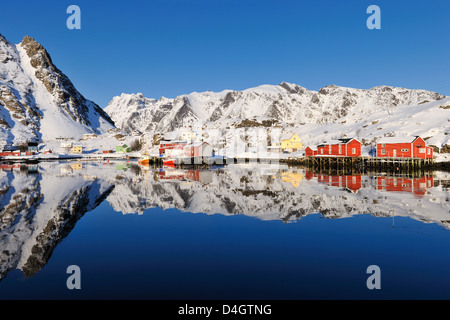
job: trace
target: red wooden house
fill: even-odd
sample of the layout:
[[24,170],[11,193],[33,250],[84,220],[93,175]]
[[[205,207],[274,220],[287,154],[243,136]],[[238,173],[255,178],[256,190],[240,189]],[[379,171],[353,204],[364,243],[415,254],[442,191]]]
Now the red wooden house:
[[20,156],[21,154],[21,152],[19,151],[3,151],[5,152],[0,152],[0,157],[15,156]]
[[165,155],[166,152],[164,151],[174,149],[175,147],[184,146],[188,143],[184,140],[170,140],[168,141],[160,141],[160,145],[159,152],[160,156],[163,155]]
[[357,139],[351,138],[344,138],[346,139],[341,139],[329,141],[330,142],[325,142],[317,147],[317,156],[330,156],[353,157],[361,157],[361,143]]
[[317,155],[317,150],[313,149],[312,148],[308,146],[307,148],[306,146],[305,153],[305,157],[309,157],[312,156]]
[[398,158],[408,158],[433,159],[433,148],[426,145],[426,143],[421,137],[418,136],[414,137],[386,137],[381,139],[377,142],[376,155],[377,157]]

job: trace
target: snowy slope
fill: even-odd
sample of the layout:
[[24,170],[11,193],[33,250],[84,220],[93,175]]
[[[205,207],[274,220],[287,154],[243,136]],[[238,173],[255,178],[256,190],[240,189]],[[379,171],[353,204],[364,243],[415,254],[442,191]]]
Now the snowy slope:
[[19,143],[28,140],[50,140],[61,136],[80,137],[85,133],[102,133],[115,126],[109,117],[99,106],[83,97],[75,88],[71,82],[53,63],[48,53],[40,44],[30,37],[26,36],[20,44],[16,45],[12,44],[0,35],[0,139],[8,143]]
[[226,90],[218,93],[212,92],[193,93],[180,96],[174,99],[162,98],[158,100],[145,98],[142,94],[124,94],[113,98],[105,109],[120,129],[130,132],[135,129],[149,133],[173,131],[186,126],[201,128],[217,138],[227,137],[227,141],[237,136],[236,128],[248,128],[245,134],[251,138],[255,136],[254,127],[269,131],[276,127],[286,131],[297,131],[305,144],[315,144],[345,136],[358,137],[366,146],[385,136],[402,136],[414,134],[429,138],[429,144],[441,147],[449,142],[449,130],[450,98],[434,92],[385,86],[374,87],[368,90],[342,87],[331,85],[316,91],[311,91],[297,85],[283,82],[279,85],[265,85],[241,91]]

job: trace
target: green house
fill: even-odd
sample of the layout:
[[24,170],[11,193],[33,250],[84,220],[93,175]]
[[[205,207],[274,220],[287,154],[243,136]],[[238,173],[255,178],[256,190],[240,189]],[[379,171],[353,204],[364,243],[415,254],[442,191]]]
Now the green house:
[[116,152],[119,153],[124,153],[131,152],[131,147],[130,147],[125,144],[123,145],[116,146]]

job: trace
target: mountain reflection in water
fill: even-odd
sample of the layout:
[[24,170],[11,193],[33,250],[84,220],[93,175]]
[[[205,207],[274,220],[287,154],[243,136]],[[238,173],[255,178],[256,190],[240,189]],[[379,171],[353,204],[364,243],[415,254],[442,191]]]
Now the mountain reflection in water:
[[416,176],[388,176],[383,174],[365,175],[329,175],[281,165],[232,165],[204,170],[144,167],[131,161],[100,163],[66,162],[62,163],[42,163],[38,165],[0,165],[0,280],[4,278],[10,270],[18,268],[28,277],[37,273],[48,261],[58,243],[68,235],[83,216],[103,202],[107,202],[115,211],[125,214],[143,214],[145,210],[156,207],[164,209],[171,208],[193,213],[233,215],[245,215],[264,220],[280,220],[284,222],[294,222],[309,214],[320,214],[326,218],[344,218],[362,214],[385,217],[391,215],[408,217],[426,223],[436,223],[448,229],[450,220],[448,187],[450,182],[450,174],[443,172],[432,172]]

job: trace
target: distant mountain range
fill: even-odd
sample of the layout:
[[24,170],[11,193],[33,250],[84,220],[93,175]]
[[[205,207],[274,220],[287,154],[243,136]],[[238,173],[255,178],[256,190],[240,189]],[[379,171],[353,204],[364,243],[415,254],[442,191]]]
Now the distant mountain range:
[[38,140],[53,139],[60,136],[80,137],[85,133],[102,133],[114,127],[114,123],[108,115],[95,103],[84,98],[82,94],[78,92],[68,77],[61,72],[53,63],[51,57],[41,44],[26,35],[20,44],[16,45],[9,42],[0,34],[0,140],[9,143],[19,143],[28,140]]
[[[297,131],[305,143],[319,143],[325,140],[347,136],[359,137],[368,143],[382,136],[411,135],[421,135],[437,146],[449,144],[449,98],[435,92],[386,86],[375,87],[367,90],[330,85],[315,92],[294,84],[284,82],[278,85],[265,85],[240,91],[225,90],[217,93],[209,91],[178,96],[174,99],[162,98],[158,100],[144,97],[141,93],[135,94],[124,94],[113,98],[105,109],[118,127],[127,132],[134,130],[150,132],[165,132],[200,123],[205,130],[212,129],[277,126],[289,131]],[[222,136],[230,138],[230,132],[222,132]]]

